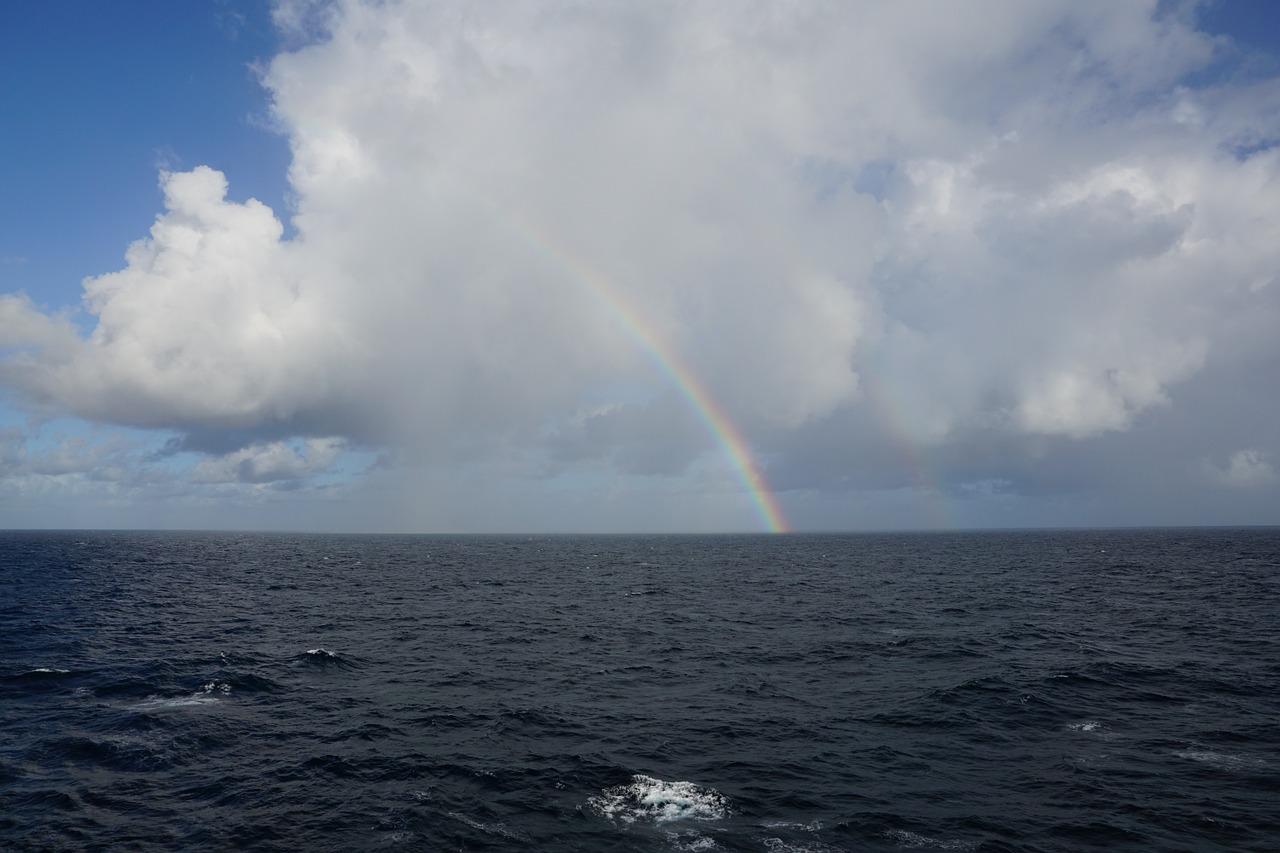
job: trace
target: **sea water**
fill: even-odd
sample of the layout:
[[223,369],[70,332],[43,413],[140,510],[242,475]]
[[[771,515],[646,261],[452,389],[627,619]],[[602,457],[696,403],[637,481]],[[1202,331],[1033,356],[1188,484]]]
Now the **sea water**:
[[15,850],[1007,851],[1280,849],[1280,529],[762,536],[426,537],[65,532],[0,534],[0,849]]

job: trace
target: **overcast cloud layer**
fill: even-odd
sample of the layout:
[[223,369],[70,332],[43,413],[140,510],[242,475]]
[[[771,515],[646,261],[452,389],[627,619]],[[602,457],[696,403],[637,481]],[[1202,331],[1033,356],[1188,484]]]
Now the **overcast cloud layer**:
[[[278,129],[291,143],[294,210],[236,201],[235,178],[213,163],[161,176],[165,211],[128,251],[124,268],[85,281],[83,316],[42,311],[21,294],[0,295],[0,379],[32,413],[163,432],[165,449],[144,454],[99,441],[76,457],[100,479],[109,456],[130,490],[244,499],[256,488],[354,489],[400,470],[393,525],[413,529],[544,529],[753,526],[747,503],[709,436],[609,302],[622,306],[688,365],[749,440],[797,527],[969,524],[1276,522],[1280,351],[1280,79],[1255,71],[1231,43],[1197,32],[1196,5],[1074,0],[989,0],[973,4],[723,2],[279,3],[275,18],[291,48],[262,70]],[[12,434],[1,462],[14,477],[53,464]],[[553,509],[567,494],[618,499],[613,513],[574,518]],[[334,473],[345,453],[380,458],[368,473]]]

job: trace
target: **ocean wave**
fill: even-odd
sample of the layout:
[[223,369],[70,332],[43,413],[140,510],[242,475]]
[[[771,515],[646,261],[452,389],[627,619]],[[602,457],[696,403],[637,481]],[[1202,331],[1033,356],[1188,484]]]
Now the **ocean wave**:
[[711,788],[705,788],[688,781],[669,782],[637,773],[630,783],[605,789],[601,794],[588,799],[588,807],[614,822],[629,825],[639,820],[659,824],[685,820],[711,821],[722,819],[732,811],[728,798]]
[[1089,733],[1094,733],[1102,731],[1106,728],[1105,724],[1099,721],[1093,720],[1087,720],[1078,722],[1071,723],[1066,726],[1067,730]]
[[321,647],[309,649],[305,652],[294,657],[294,662],[319,669],[335,669],[348,670],[357,668],[357,661],[350,656],[331,651]]
[[20,684],[25,683],[36,683],[52,681],[72,672],[68,669],[45,667],[38,667],[20,673],[4,676],[3,681]]
[[816,832],[822,830],[824,825],[822,821],[818,820],[804,822],[781,820],[769,820],[764,822],[760,825],[768,829],[778,829],[801,830],[808,832]]
[[132,710],[148,712],[194,707],[216,704],[221,701],[218,695],[211,692],[202,692],[176,697],[150,697],[142,701],[129,706]]
[[666,839],[671,849],[688,853],[703,853],[716,850],[723,849],[714,838],[695,832],[683,831],[665,833]]
[[529,844],[530,839],[526,834],[507,828],[504,824],[497,822],[488,823],[476,820],[458,812],[448,812],[447,815],[469,827],[488,835],[504,838]]
[[286,689],[283,685],[267,677],[251,673],[220,673],[215,682],[225,692],[234,691],[240,693],[277,693]]
[[890,830],[886,835],[895,840],[901,847],[912,849],[970,850],[977,846],[976,842],[937,839],[905,830]]
[[771,853],[833,853],[837,849],[818,842],[802,842],[788,841],[778,838],[770,837],[763,839],[764,848]]
[[[814,555],[838,550],[830,538],[539,540],[544,551],[507,554],[508,540],[257,538],[229,557],[227,537],[120,537],[117,560],[63,566],[59,551],[30,558],[30,583],[0,583],[0,798],[0,850],[127,849],[252,850],[529,850],[820,853],[849,850],[943,853],[984,850],[1149,849],[1263,850],[1275,847],[1275,695],[1280,672],[1274,571],[1239,567],[1220,546],[1153,558],[1149,573],[1098,570],[1089,576],[1048,554],[1060,533],[1006,538],[938,538],[848,539],[831,567]],[[317,548],[334,554],[334,569],[367,548],[366,572],[301,572]],[[1136,630],[1118,600],[1140,602],[1168,624]],[[165,571],[125,560],[140,547],[177,554]],[[580,554],[605,548],[610,577],[581,569]],[[661,567],[631,568],[652,546],[662,549]],[[253,597],[233,615],[207,601]],[[662,602],[677,602],[678,631],[665,624]],[[1280,533],[1257,538],[1268,554],[1280,553]],[[666,597],[624,597],[652,586],[670,590]],[[993,655],[947,659],[946,646]],[[916,639],[884,648],[892,629]],[[506,589],[473,581],[498,576]],[[1171,572],[1193,579],[1174,589]]]
[[1177,750],[1172,754],[1176,757],[1204,764],[1220,770],[1235,772],[1261,771],[1267,768],[1267,763],[1262,757],[1235,753],[1230,753],[1204,749]]

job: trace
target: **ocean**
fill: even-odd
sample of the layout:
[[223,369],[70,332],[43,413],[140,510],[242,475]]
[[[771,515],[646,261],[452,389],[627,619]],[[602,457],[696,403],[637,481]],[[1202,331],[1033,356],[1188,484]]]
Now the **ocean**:
[[0,850],[191,851],[923,851],[1280,850],[1280,528],[826,535],[471,537],[198,533],[0,532]]

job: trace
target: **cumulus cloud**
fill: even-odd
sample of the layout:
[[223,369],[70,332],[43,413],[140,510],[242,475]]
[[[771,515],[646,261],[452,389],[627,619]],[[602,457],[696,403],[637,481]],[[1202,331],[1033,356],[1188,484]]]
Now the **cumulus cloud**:
[[[684,364],[795,489],[831,482],[832,459],[867,460],[894,439],[937,450],[978,445],[1030,459],[1054,442],[1096,441],[1178,406],[1178,388],[1220,357],[1248,363],[1275,351],[1273,338],[1237,334],[1248,317],[1275,311],[1280,251],[1280,85],[1274,80],[1194,84],[1223,54],[1223,42],[1196,30],[1195,4],[992,0],[976,5],[900,3],[453,3],[290,0],[276,4],[276,18],[296,44],[267,65],[262,80],[292,151],[293,236],[285,239],[280,212],[228,198],[228,178],[211,166],[161,176],[166,208],[118,271],[87,280],[83,307],[96,324],[88,336],[19,295],[0,296],[0,378],[36,407],[111,423],[176,430],[184,448],[235,435],[191,472],[202,483],[302,479],[331,465],[343,442],[399,449],[420,460],[534,457],[543,473],[603,459],[623,472],[676,474],[710,446],[690,417],[672,408],[670,381],[646,349]],[[1237,454],[1223,472],[1256,471],[1267,462]],[[1010,482],[1005,471],[968,471],[969,482]],[[807,462],[802,443],[831,448],[825,462]]]
[[304,417],[332,402],[332,388],[344,381],[343,365],[349,361],[339,318],[320,304],[314,288],[302,288],[280,241],[282,226],[269,209],[252,199],[244,204],[226,201],[226,178],[206,166],[188,172],[163,175],[167,212],[157,218],[149,237],[129,246],[126,269],[86,280],[83,306],[98,322],[90,335],[82,340],[66,318],[44,316],[18,295],[0,298],[0,339],[21,352],[3,364],[3,378],[41,405],[90,419],[144,427],[240,426]]

